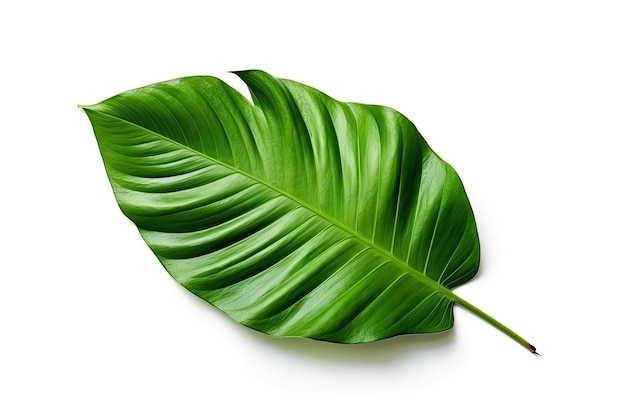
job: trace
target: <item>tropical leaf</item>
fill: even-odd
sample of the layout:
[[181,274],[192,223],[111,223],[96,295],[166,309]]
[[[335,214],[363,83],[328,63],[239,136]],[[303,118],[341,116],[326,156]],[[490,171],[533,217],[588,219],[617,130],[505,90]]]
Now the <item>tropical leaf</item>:
[[237,73],[250,89],[254,105],[218,78],[201,76],[176,79],[125,92],[100,103],[82,107],[90,118],[116,199],[123,213],[136,224],[143,238],[175,280],[240,323],[273,336],[297,336],[343,343],[363,343],[407,333],[428,333],[444,331],[453,327],[453,304],[462,304],[534,352],[534,348],[512,331],[450,291],[471,279],[479,267],[479,242],[474,217],[460,178],[451,166],[435,155],[410,121],[389,107],[339,102],[310,87],[256,70]]

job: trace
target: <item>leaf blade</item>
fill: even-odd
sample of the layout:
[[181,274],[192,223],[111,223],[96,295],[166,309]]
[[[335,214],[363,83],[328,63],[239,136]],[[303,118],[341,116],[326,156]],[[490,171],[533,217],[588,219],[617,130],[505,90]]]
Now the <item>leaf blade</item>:
[[[452,327],[452,300],[446,288],[420,271],[443,275],[450,269],[442,283],[456,286],[472,277],[478,265],[478,243],[472,212],[457,174],[431,151],[412,124],[397,112],[384,107],[340,103],[307,86],[254,71],[239,74],[250,87],[256,107],[221,82],[210,77],[192,77],[145,87],[85,108],[93,124],[109,177],[122,211],[137,224],[145,240],[175,279],[243,324],[280,337],[292,335],[349,343],[372,341],[397,334],[441,331]],[[443,244],[435,232],[440,218],[453,218],[465,231],[451,246],[448,234]],[[452,176],[452,186],[439,188],[441,172]],[[277,136],[279,145],[266,139]],[[440,253],[454,251],[447,258]]]

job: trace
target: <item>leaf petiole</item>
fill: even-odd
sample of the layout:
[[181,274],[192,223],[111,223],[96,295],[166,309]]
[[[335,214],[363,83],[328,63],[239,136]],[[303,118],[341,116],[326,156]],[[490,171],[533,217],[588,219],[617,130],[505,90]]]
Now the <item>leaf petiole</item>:
[[535,347],[518,334],[482,310],[450,291],[447,295],[456,303],[460,305],[467,310],[473,313],[499,330],[514,340],[526,349],[538,356],[542,356],[537,352]]

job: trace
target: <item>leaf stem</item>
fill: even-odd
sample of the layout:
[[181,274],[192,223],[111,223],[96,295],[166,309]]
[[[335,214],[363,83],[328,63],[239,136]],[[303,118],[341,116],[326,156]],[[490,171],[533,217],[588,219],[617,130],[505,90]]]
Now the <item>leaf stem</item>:
[[455,302],[484,320],[511,338],[535,355],[540,356],[535,347],[518,334],[494,318],[475,306],[450,291],[450,298]]

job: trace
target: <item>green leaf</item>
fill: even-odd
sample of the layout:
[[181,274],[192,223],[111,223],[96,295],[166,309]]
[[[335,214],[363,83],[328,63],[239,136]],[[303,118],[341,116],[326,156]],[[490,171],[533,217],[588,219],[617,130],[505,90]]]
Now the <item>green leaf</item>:
[[363,343],[408,333],[430,333],[451,329],[455,302],[471,310],[534,352],[525,340],[449,290],[470,280],[479,267],[479,243],[474,217],[460,178],[454,169],[433,152],[410,121],[389,107],[339,102],[310,87],[256,70],[237,73],[250,89],[254,105],[228,85],[214,77],[186,77],[131,90],[84,109],[91,121],[112,187],[122,212],[136,224],[143,238],[175,280],[240,323],[273,336],[297,336],[343,343]]

